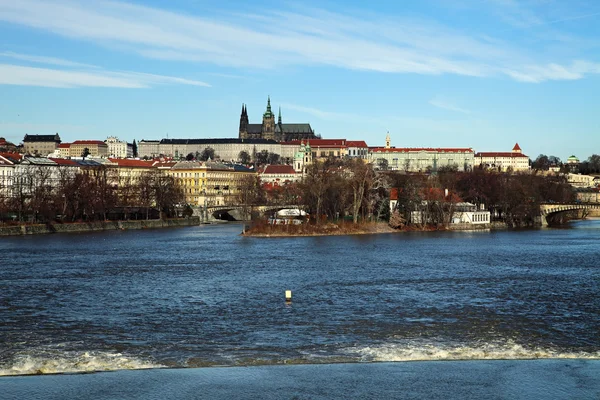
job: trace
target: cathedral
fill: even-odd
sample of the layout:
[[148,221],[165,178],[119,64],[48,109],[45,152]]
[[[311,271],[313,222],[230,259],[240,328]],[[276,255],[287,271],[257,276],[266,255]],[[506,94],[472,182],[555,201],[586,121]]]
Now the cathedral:
[[267,108],[263,116],[262,124],[250,124],[248,118],[246,104],[242,105],[242,109],[240,118],[239,135],[239,139],[270,139],[279,142],[285,142],[294,140],[311,139],[318,139],[309,123],[282,123],[281,110],[280,108],[277,122],[275,122],[275,116],[272,111],[269,96],[267,104]]

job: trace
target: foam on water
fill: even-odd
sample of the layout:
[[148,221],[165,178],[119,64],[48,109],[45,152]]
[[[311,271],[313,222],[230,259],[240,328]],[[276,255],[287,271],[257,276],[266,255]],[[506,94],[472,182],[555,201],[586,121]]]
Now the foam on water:
[[565,351],[549,348],[529,348],[511,341],[503,343],[477,344],[473,345],[463,344],[444,344],[411,342],[359,347],[346,350],[350,353],[360,355],[361,361],[382,362],[417,361],[470,360],[519,360],[542,359],[600,359],[600,351],[590,352]]
[[129,369],[139,369],[160,368],[164,366],[127,356],[120,353],[100,352],[89,352],[64,352],[52,354],[45,352],[42,354],[22,354],[14,356],[10,362],[0,363],[0,376],[19,375],[46,374],[75,373],[80,373]]

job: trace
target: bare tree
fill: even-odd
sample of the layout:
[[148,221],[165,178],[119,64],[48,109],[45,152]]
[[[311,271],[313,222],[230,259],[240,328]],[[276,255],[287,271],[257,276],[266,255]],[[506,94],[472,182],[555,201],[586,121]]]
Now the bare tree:
[[352,169],[351,178],[349,179],[349,183],[352,194],[352,210],[353,222],[354,224],[358,223],[358,219],[359,213],[365,199],[365,194],[368,193],[373,185],[375,175],[371,166],[360,160],[349,160],[347,166]]
[[321,218],[322,218],[323,206],[325,195],[331,183],[331,171],[326,167],[324,163],[316,162],[308,166],[306,175],[301,185],[304,202],[310,214],[314,216],[314,220],[317,225],[320,224]]

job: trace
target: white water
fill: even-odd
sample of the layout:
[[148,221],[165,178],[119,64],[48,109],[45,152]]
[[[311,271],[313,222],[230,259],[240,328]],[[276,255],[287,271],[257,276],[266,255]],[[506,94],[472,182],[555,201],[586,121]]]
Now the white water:
[[27,354],[17,355],[12,361],[11,365],[0,365],[0,376],[43,374],[80,373],[120,370],[127,369],[141,369],[160,368],[164,366],[158,364],[126,356],[120,353],[96,352],[69,352],[50,354],[44,351],[44,354]]
[[433,361],[482,360],[520,360],[543,359],[600,359],[600,351],[592,352],[564,352],[550,348],[526,348],[522,345],[511,342],[471,345],[454,344],[450,345],[443,344],[407,342],[407,343],[388,344],[377,346],[367,346],[349,349],[348,353],[360,355],[362,361],[369,362]]

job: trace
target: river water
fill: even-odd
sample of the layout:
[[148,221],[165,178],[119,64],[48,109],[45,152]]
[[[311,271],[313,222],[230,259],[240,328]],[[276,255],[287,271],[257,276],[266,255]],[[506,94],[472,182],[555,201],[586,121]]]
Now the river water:
[[[198,367],[429,360],[600,359],[600,220],[573,222],[569,229],[481,232],[420,232],[375,235],[289,238],[249,238],[240,236],[241,226],[233,224],[169,229],[0,238],[0,375],[75,372],[162,367]],[[293,302],[285,303],[284,290],[293,290]]]

